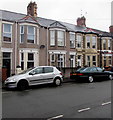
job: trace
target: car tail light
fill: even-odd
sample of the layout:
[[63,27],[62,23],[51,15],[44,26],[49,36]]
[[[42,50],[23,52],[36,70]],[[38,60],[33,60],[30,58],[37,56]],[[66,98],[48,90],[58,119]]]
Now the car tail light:
[[59,74],[62,75],[62,73]]
[[70,73],[70,76],[75,75],[83,76],[82,75],[84,74],[82,73]]
[[78,73],[77,75],[82,76],[83,74],[82,73]]

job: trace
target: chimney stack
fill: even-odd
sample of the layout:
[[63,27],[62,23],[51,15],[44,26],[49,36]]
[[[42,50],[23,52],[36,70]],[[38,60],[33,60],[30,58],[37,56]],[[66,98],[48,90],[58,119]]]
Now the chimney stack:
[[37,4],[34,2],[30,2],[27,7],[27,15],[30,15],[34,17],[37,17]]
[[86,27],[86,23],[84,22],[86,22],[86,18],[84,16],[77,19],[77,26],[79,26]]
[[110,33],[112,33],[113,35],[113,26],[112,24],[109,28]]

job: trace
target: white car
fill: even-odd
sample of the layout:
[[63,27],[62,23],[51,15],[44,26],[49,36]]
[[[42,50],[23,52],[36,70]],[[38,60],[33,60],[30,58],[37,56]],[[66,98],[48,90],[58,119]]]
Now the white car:
[[16,75],[10,77],[5,80],[5,86],[8,88],[16,88],[16,87],[20,89],[21,90],[27,89],[28,87],[29,86],[43,84],[49,83],[53,83],[57,86],[60,86],[63,81],[62,74],[56,67],[50,66],[41,66],[37,67],[31,68],[30,69],[23,71],[23,72]]

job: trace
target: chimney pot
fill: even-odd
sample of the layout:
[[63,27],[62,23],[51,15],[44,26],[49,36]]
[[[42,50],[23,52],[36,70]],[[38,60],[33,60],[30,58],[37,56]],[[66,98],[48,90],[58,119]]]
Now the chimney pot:
[[34,17],[37,17],[37,4],[34,2],[30,2],[27,7],[27,15],[30,15]]

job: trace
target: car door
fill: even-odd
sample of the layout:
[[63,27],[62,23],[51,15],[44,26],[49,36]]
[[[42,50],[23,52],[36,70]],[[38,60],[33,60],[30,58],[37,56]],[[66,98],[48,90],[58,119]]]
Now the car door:
[[55,75],[54,72],[54,68],[52,67],[44,67],[43,70],[44,68],[43,81],[47,83],[52,83]]
[[98,72],[98,77],[102,79],[106,79],[108,75],[106,75],[108,74],[104,72],[101,68],[98,67],[96,68]]
[[39,84],[43,82],[43,67],[39,67],[35,69],[29,73],[29,75],[28,79],[30,84],[33,85]]

